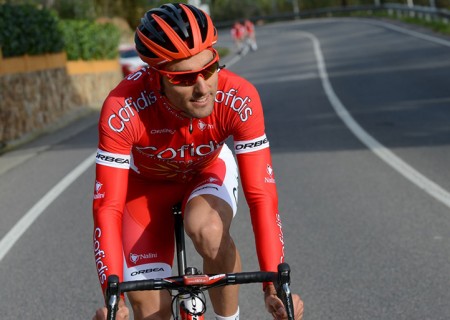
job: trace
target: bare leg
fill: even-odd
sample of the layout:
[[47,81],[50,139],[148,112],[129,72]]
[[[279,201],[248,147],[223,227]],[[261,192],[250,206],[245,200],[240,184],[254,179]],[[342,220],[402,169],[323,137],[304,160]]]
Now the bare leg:
[[[239,253],[230,235],[229,231],[233,215],[231,207],[223,200],[211,195],[202,195],[194,198],[186,205],[185,212],[185,226],[186,232],[193,242],[196,249],[203,258],[205,273],[220,273],[237,272],[241,271],[241,262]],[[226,286],[209,290],[209,293],[214,310],[218,314],[224,316],[229,316],[236,313],[238,306],[238,300],[239,286]]]
[[171,304],[171,297],[167,291],[137,291],[133,292],[129,292],[127,295],[131,303],[135,320],[169,320],[171,316],[171,312],[170,308]]

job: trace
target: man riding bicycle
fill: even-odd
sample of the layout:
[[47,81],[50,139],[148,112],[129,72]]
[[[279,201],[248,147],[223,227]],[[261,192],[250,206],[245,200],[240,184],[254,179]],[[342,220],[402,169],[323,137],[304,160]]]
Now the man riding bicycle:
[[[95,261],[100,282],[104,292],[108,275],[117,273],[122,281],[169,277],[171,273],[174,256],[174,239],[172,205],[182,202],[185,229],[203,260],[203,272],[208,273],[241,272],[241,258],[230,234],[230,226],[237,209],[238,168],[241,176],[244,193],[249,204],[260,268],[264,271],[276,271],[278,264],[284,260],[284,245],[280,217],[278,213],[277,194],[268,140],[265,134],[263,112],[259,96],[255,88],[246,80],[219,66],[219,55],[213,47],[217,40],[217,31],[208,15],[194,6],[182,4],[167,4],[146,13],[136,31],[135,40],[137,51],[148,66],[124,79],[106,98],[99,119],[99,140],[96,164],[96,180],[93,206],[94,226],[93,236]],[[171,315],[171,297],[167,291],[139,291],[127,293],[136,319],[169,319]],[[209,293],[216,319],[239,319],[238,285],[211,289]],[[277,319],[285,319],[286,313],[272,283],[263,285],[266,309]],[[298,295],[293,295],[296,319],[302,319],[303,304]],[[229,136],[233,136],[238,167],[232,153],[224,142]],[[117,316],[128,319],[128,311],[122,299]],[[96,311],[95,319],[106,319],[105,307]]]

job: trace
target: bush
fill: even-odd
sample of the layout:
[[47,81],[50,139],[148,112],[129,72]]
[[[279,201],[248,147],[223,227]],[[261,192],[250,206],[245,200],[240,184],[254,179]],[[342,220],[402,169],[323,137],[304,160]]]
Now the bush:
[[61,20],[49,10],[41,10],[32,5],[20,5],[2,4],[0,8],[0,47],[4,58],[26,55],[36,55],[48,53],[55,53],[66,51],[69,60],[89,60],[112,59],[117,58],[120,39],[120,30],[111,23],[97,23],[85,20]]
[[118,48],[120,40],[120,32],[117,27],[110,23],[97,23],[85,20],[60,20],[60,29],[63,35],[65,45],[65,49],[67,53],[68,60],[90,60],[113,59],[118,56]]
[[16,5],[4,4],[0,6],[0,45],[3,57],[10,57],[19,56],[27,54],[32,55],[37,55],[47,53],[54,53],[63,51],[64,45],[62,35],[58,28],[58,19],[49,10],[40,10],[31,5]]

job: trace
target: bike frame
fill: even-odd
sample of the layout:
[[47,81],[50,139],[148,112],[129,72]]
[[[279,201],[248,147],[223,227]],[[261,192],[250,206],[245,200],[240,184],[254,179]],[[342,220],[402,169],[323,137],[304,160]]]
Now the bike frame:
[[[180,205],[175,205],[172,210],[175,218],[175,234],[178,270],[179,275],[166,278],[152,279],[135,281],[119,282],[119,277],[116,275],[109,275],[108,280],[106,294],[106,303],[108,311],[107,320],[115,320],[118,307],[119,298],[121,293],[132,291],[155,290],[177,290],[180,294],[175,298],[179,300],[181,295],[187,295],[187,298],[196,298],[198,294],[208,289],[220,286],[253,283],[273,282],[277,289],[277,294],[285,306],[288,316],[288,320],[294,320],[294,316],[293,303],[290,288],[290,266],[286,263],[282,263],[278,265],[278,272],[265,272],[261,271],[251,272],[244,272],[220,274],[198,274],[196,268],[191,267],[187,267],[185,245],[183,218]],[[181,305],[180,299],[177,303],[176,314],[173,315],[175,320],[204,320],[204,313],[206,310],[206,301],[203,309],[197,314],[191,314],[186,312]]]

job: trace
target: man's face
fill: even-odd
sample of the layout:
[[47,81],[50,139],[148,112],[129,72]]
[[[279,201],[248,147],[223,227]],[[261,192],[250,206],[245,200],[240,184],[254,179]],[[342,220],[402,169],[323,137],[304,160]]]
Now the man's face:
[[[202,76],[198,76],[194,84],[190,86],[177,85],[170,83],[166,76],[162,75],[162,88],[172,107],[181,111],[188,117],[193,118],[202,118],[210,115],[214,106],[214,99],[217,91],[218,73],[216,72],[206,80]],[[198,54],[189,58],[172,62],[167,65],[164,70],[171,72],[185,72],[200,70],[213,60],[214,56],[213,52],[209,50],[204,50]]]

